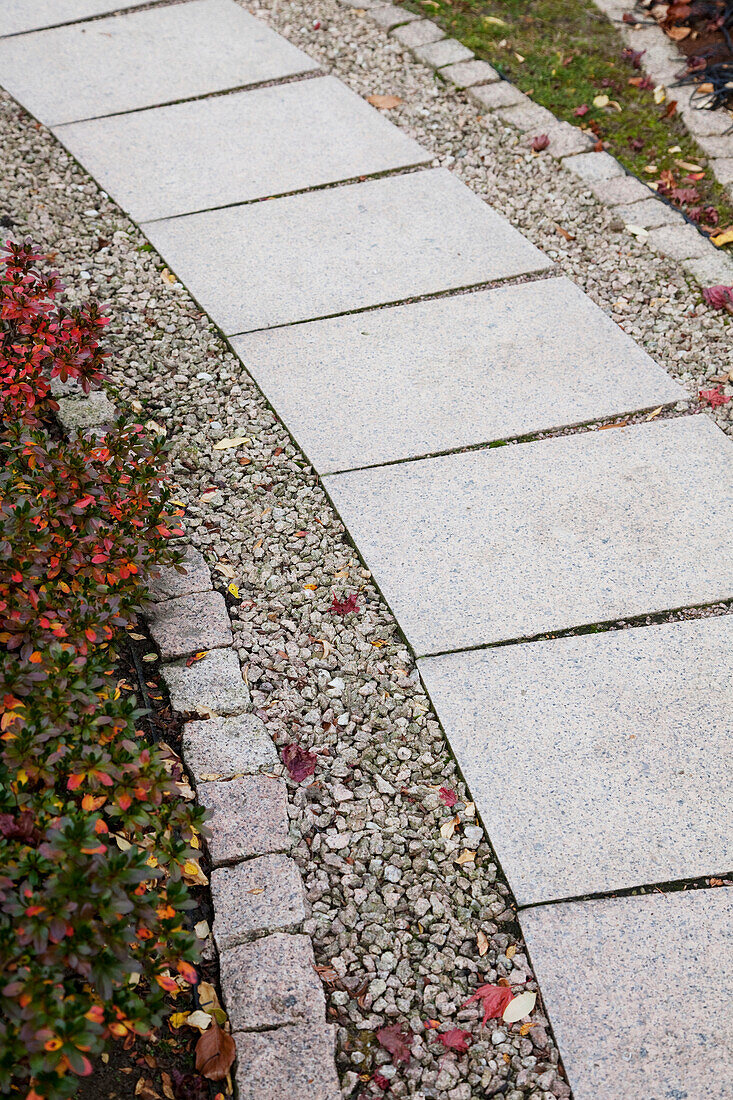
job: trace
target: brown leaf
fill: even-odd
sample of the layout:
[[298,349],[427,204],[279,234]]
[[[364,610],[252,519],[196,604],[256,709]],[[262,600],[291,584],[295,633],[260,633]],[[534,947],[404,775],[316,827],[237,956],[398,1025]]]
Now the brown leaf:
[[196,1070],[209,1080],[217,1081],[225,1079],[234,1061],[236,1054],[235,1042],[231,1035],[221,1030],[216,1021],[212,1020],[212,1026],[200,1036],[195,1049],[195,1064]]
[[167,1100],[175,1100],[175,1094],[173,1089],[172,1078],[167,1072],[163,1071],[161,1074],[162,1085],[164,1096]]
[[668,37],[675,41],[681,41],[690,35],[691,31],[691,27],[668,27],[666,30]]
[[402,103],[402,99],[398,96],[385,94],[373,94],[365,98],[369,103],[375,107],[381,109],[389,109],[397,107]]
[[151,1080],[142,1076],[137,1082],[134,1094],[140,1100],[160,1100],[159,1094],[154,1088]]

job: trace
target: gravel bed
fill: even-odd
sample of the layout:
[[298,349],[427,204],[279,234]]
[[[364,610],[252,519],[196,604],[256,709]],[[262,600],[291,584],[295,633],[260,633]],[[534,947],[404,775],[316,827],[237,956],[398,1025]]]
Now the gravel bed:
[[[479,983],[507,978],[513,989],[535,988],[509,893],[485,839],[478,841],[472,807],[398,629],[306,462],[216,330],[146,245],[143,237],[41,127],[4,94],[0,99],[5,207],[17,235],[27,234],[57,254],[55,262],[67,284],[97,295],[111,307],[112,383],[119,395],[168,428],[174,443],[174,470],[192,541],[215,561],[233,565],[241,599],[232,609],[235,642],[251,688],[254,706],[280,746],[295,740],[320,754],[314,781],[291,786],[291,826],[312,912],[307,927],[328,980],[330,1017],[339,1025],[339,1067],[346,1097],[382,1095],[375,1084],[360,1080],[378,1068],[394,1096],[433,1100],[463,1100],[500,1095],[511,1100],[547,1100],[570,1095],[541,1006],[531,1029],[492,1024],[481,1032],[476,1007],[460,1008]],[[707,378],[733,368],[730,319],[707,308],[674,264],[656,258],[614,227],[602,206],[549,160],[527,154],[521,137],[490,118],[483,127],[462,94],[447,90],[363,17],[332,2],[271,4],[261,15],[362,93],[392,92],[406,101],[391,117],[424,143],[541,247],[694,394]],[[416,1033],[411,1063],[395,1068],[375,1041],[375,1029],[399,1020]],[[475,1031],[469,1054],[447,1053],[424,1023],[428,1019]],[[357,592],[360,611],[342,618],[328,610],[333,597]],[[215,441],[238,434],[251,441],[236,450],[212,451]],[[456,790],[459,802],[450,810],[441,802],[438,787]],[[720,425],[731,431],[731,405],[714,411]],[[476,847],[475,863],[456,864],[460,852]],[[441,836],[440,828],[458,816],[454,836]],[[479,932],[489,941],[483,957],[476,946]],[[555,231],[557,223],[576,238],[568,242]]]

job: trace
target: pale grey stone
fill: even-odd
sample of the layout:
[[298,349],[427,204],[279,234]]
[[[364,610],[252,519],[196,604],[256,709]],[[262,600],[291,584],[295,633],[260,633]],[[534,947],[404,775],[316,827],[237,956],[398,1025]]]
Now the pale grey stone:
[[326,77],[294,82],[64,126],[55,131],[62,142],[124,209],[137,221],[164,217],[271,196],[430,161],[433,157],[337,79]]
[[173,709],[181,713],[194,713],[205,717],[216,716],[238,715],[250,709],[251,705],[248,687],[243,680],[237,656],[232,649],[217,649],[210,652],[204,657],[188,666],[184,663],[176,664],[164,664],[161,668],[161,673],[168,689]]
[[186,572],[182,573],[172,566],[159,568],[159,575],[148,579],[148,589],[150,598],[156,602],[196,593],[208,592],[212,589],[211,576],[208,565],[202,554],[191,546],[185,548],[184,558],[181,566]]
[[733,1079],[733,1035],[728,1008],[733,972],[733,890],[717,888],[542,906],[521,912],[520,921],[575,1100],[613,1100],[654,1097],[727,1100]]
[[159,648],[163,661],[171,661],[190,656],[200,651],[217,649],[232,645],[233,638],[229,616],[224,598],[219,592],[207,591],[182,596],[152,604],[148,613],[150,633]]
[[198,301],[228,334],[288,323],[539,270],[552,266],[549,260],[445,169],[435,169],[147,224],[145,232]]
[[613,207],[613,213],[627,224],[631,224],[643,228],[653,228],[665,225],[680,225],[685,224],[684,219],[680,212],[660,200],[651,197],[640,202]]
[[474,85],[481,85],[500,80],[500,75],[493,67],[486,62],[474,59],[445,66],[440,71],[440,75],[444,77],[459,88],[467,88]]
[[474,57],[474,53],[456,39],[443,39],[414,49],[415,56],[432,67],[437,68],[452,64],[469,60]]
[[609,205],[626,204],[642,201],[654,196],[654,192],[641,181],[630,175],[620,175],[609,179],[593,181],[590,182],[590,188],[601,201]]
[[286,851],[289,846],[287,791],[284,780],[267,776],[256,775],[234,778],[227,781],[198,782],[196,792],[199,803],[211,814],[206,823],[210,833],[207,843],[213,866],[218,866],[269,853]]
[[151,9],[0,40],[0,68],[4,87],[42,122],[52,125],[151,106],[316,69],[317,63],[230,0],[192,0],[188,3],[155,7]]
[[334,1038],[332,1026],[324,1024],[305,1024],[298,1026],[288,1026],[264,1032],[236,1032],[235,1037],[237,1048],[236,1084],[239,1100],[302,1100],[341,1100],[341,1092],[334,1064]]
[[730,598],[730,547],[733,536],[733,466],[730,441],[708,417],[700,415],[429,459],[324,477],[326,488],[406,636],[419,655],[538,635],[547,632]]
[[733,849],[729,825],[733,808],[729,777],[722,765],[733,731],[733,615],[445,655],[420,661],[419,670],[518,904],[522,905],[714,874],[733,865]]
[[468,89],[468,94],[479,106],[489,110],[496,110],[501,107],[519,104],[529,104],[533,102],[508,81],[502,81],[474,86]]
[[233,1032],[309,1022],[317,1023],[325,1021],[325,1001],[322,983],[317,975],[312,945],[309,936],[275,933],[252,942],[223,951],[220,958],[220,976],[226,999],[227,1012]]
[[553,123],[547,126],[544,131],[550,139],[550,144],[547,151],[551,155],[558,158],[579,154],[589,150],[594,145],[594,138],[584,132],[580,128],[564,122],[559,123],[553,119]]
[[420,19],[420,16],[407,10],[395,5],[386,3],[368,6],[368,15],[381,27],[388,30],[400,25],[416,20]]
[[469,446],[686,399],[686,393],[568,279],[554,279],[439,299],[233,338],[233,347],[320,474]]
[[212,902],[215,914],[213,933],[219,952],[243,943],[264,932],[295,930],[306,917],[304,891],[298,867],[290,857],[282,854],[268,854],[228,867],[215,868],[211,875]]
[[[731,114],[722,110],[709,110],[702,108],[698,109],[693,106],[682,106],[680,112],[685,123],[694,135],[724,136],[729,133],[733,120]],[[675,89],[675,94],[679,96],[681,89]]]
[[158,0],[3,0],[0,9],[0,37],[54,26],[116,11],[122,8],[133,8],[156,3]]
[[345,6],[358,9],[365,9],[382,6],[382,0],[338,0],[339,3]]
[[532,131],[536,134],[546,132],[551,126],[555,125],[557,120],[553,114],[545,108],[531,100],[527,102],[512,106],[499,108],[498,113],[502,120],[524,132]]
[[624,169],[615,158],[605,152],[591,152],[568,159],[566,166],[571,172],[587,183],[593,183],[625,175]]
[[76,397],[66,397],[58,399],[58,409],[57,416],[64,429],[68,432],[79,432],[109,424],[115,420],[118,415],[118,410],[103,390],[95,390],[86,395],[80,395]]
[[432,43],[446,37],[442,29],[429,20],[417,20],[397,27],[391,33],[392,37],[408,48],[412,49]]
[[726,253],[709,248],[706,256],[681,261],[683,268],[704,286],[724,284],[729,285],[733,283],[733,259]]
[[733,182],[733,156],[724,158],[716,158],[712,163],[715,175],[720,182],[727,185]]
[[[724,158],[733,157],[733,131],[726,136],[714,135],[696,135],[695,139],[698,145],[712,158]],[[733,116],[729,125],[733,126]]]
[[252,774],[278,766],[279,762],[275,746],[262,720],[253,714],[243,714],[233,717],[221,717],[185,723],[183,730],[183,754],[186,764],[196,783],[217,779],[229,779],[244,774]]
[[683,260],[692,258],[705,257],[710,253],[711,246],[693,225],[685,224],[680,226],[664,226],[651,230],[646,240],[650,248],[664,256],[676,260]]

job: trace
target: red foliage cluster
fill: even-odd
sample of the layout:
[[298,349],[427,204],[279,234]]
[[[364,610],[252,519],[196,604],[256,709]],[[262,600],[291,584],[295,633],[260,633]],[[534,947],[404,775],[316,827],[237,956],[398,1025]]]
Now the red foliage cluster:
[[0,1094],[34,1100],[69,1097],[108,1037],[126,1038],[150,1028],[158,1018],[165,991],[177,990],[171,971],[191,978],[194,938],[184,927],[183,912],[193,904],[180,875],[202,816],[181,801],[161,751],[146,744],[136,726],[141,712],[115,688],[115,641],[120,631],[132,624],[144,593],[140,577],[150,566],[178,561],[167,540],[177,532],[162,474],[163,445],[138,426],[115,425],[102,438],[59,439],[52,420],[51,379],[77,380],[85,390],[100,383],[105,355],[99,342],[106,322],[94,303],[70,312],[54,303],[61,289],[57,275],[42,275],[35,265],[39,259],[27,244],[7,246],[0,278],[0,640],[4,653],[0,671],[0,1044]]

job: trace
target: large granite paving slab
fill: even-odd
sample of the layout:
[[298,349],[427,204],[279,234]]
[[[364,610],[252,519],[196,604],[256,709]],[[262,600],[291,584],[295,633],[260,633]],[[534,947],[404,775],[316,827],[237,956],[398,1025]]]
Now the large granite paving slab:
[[232,345],[319,472],[324,473],[387,462],[578,423],[686,399],[687,394],[571,282],[564,278],[539,281],[431,300],[236,337]]
[[733,798],[727,764],[733,732],[733,615],[450,654],[419,661],[420,671],[506,876],[520,905],[722,873],[733,867]]
[[133,218],[141,221],[248,201],[427,162],[433,157],[337,79],[325,76],[59,127],[56,133],[70,151]]
[[733,1017],[729,1009],[733,978],[733,889],[716,888],[544,906],[521,911],[520,922],[575,1100],[727,1100],[733,1093]]
[[227,334],[301,321],[546,269],[551,262],[463,184],[445,169],[433,169],[146,224],[146,234],[181,280]]
[[133,8],[156,3],[158,0],[0,0],[0,36],[10,35],[58,25],[88,18],[116,11],[122,8]]
[[705,415],[697,415],[616,429],[583,433],[327,476],[323,482],[418,657],[690,605],[711,603],[733,595],[729,556],[733,537],[733,466],[730,440]]
[[318,68],[314,61],[231,0],[193,0],[187,3],[160,6],[84,23],[77,23],[0,40],[0,83],[29,111],[48,126],[142,108],[271,80]]

